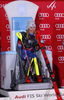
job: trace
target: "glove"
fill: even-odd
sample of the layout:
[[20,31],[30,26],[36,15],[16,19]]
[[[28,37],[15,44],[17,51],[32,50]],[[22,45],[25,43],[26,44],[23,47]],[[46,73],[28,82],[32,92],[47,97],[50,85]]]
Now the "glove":
[[38,46],[39,45],[35,46],[35,50],[37,51],[41,48]]
[[19,50],[22,48],[21,41],[18,41],[18,46]]

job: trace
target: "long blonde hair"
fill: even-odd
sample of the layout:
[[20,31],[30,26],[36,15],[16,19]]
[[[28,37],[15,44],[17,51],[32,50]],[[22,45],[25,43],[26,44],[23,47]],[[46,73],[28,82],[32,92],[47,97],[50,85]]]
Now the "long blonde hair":
[[[26,34],[27,32],[26,36],[29,40],[29,36],[28,32],[29,34],[29,30],[30,29],[26,30]],[[35,35],[36,30],[34,33]]]

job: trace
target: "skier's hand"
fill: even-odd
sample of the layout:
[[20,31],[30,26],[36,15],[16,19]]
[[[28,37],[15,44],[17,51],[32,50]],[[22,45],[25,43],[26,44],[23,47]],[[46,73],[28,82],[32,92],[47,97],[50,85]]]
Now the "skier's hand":
[[39,45],[35,46],[35,50],[37,51],[41,48],[38,46]]

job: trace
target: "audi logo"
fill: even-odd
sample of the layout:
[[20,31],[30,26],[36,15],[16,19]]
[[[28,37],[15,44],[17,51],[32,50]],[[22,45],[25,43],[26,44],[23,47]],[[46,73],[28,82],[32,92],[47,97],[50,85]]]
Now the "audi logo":
[[64,28],[64,24],[55,24],[55,27],[58,28]]
[[9,42],[10,40],[10,36],[9,35],[6,37]]
[[64,61],[64,56],[59,56],[58,59],[60,61]]
[[49,13],[39,13],[38,16],[41,17],[49,17]]
[[8,20],[7,14],[5,14],[6,20]]
[[54,16],[57,17],[64,17],[64,13],[55,13]]
[[42,39],[51,39],[51,35],[41,35]]
[[45,46],[47,50],[52,50],[52,46]]
[[64,37],[64,35],[62,34],[57,34],[56,37],[58,39],[63,39]]
[[10,31],[10,25],[8,24],[6,24],[6,27],[7,31]]
[[50,28],[50,24],[40,24],[39,27],[42,28]]
[[4,7],[6,4],[0,4],[0,8]]
[[7,51],[10,51],[10,47],[9,48],[8,46]]
[[59,50],[64,50],[64,46],[60,45],[58,45],[57,48]]

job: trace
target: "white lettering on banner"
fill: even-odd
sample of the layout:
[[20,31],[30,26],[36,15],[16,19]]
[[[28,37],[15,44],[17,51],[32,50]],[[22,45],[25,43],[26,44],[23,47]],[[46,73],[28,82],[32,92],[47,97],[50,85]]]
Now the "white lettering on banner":
[[45,17],[49,17],[49,13],[38,13],[39,19],[44,19]]
[[59,63],[64,63],[64,56],[59,56],[58,59]]
[[56,7],[56,0],[55,0],[49,5],[47,5],[48,10],[50,7],[52,11],[54,7],[55,9]]
[[44,30],[48,28],[50,28],[50,24],[39,24],[40,30]]
[[58,52],[62,52],[64,50],[64,46],[60,45],[57,46]]
[[0,8],[4,7],[6,4],[7,3],[3,4],[0,4]]
[[64,36],[64,34],[58,34],[56,35],[57,41],[59,41],[63,40]]
[[50,51],[52,50],[52,46],[45,46],[47,50],[51,50]]
[[10,31],[10,25],[8,24],[6,24],[6,27],[7,31]]
[[41,35],[42,39],[51,39],[51,35]]

